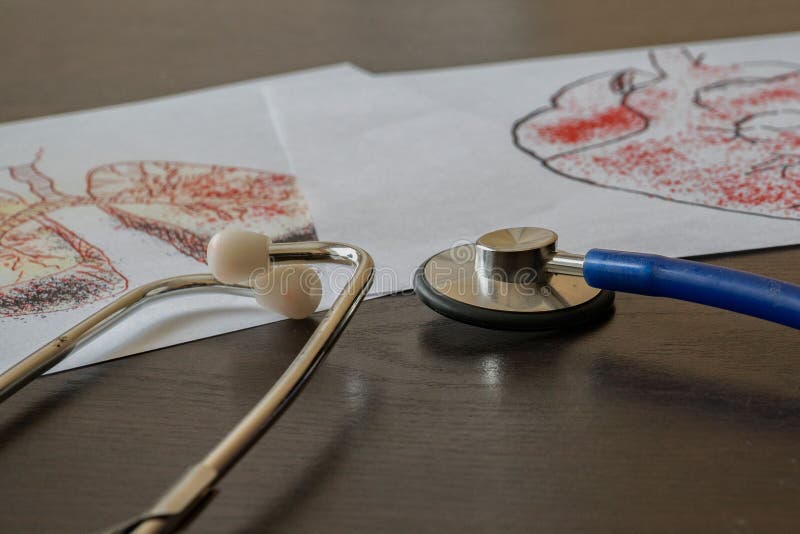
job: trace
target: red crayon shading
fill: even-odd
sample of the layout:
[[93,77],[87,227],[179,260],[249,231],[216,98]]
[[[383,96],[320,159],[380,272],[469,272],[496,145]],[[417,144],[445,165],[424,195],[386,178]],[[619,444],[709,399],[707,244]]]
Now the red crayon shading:
[[514,144],[559,174],[591,184],[691,204],[770,217],[800,219],[800,67],[779,61],[710,66],[684,49],[651,52],[654,73],[647,75],[632,70],[589,76],[557,90],[549,107],[539,109],[514,123]]

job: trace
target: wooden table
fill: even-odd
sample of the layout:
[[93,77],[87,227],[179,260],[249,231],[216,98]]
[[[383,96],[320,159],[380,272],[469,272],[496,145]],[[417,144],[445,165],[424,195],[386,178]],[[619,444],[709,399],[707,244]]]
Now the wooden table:
[[[410,295],[383,298],[365,304],[303,394],[262,442],[223,481],[220,494],[190,528],[191,532],[515,531],[796,532],[800,516],[800,357],[797,332],[752,319],[689,304],[619,295],[615,317],[594,329],[566,334],[509,334],[464,326],[435,315]],[[793,0],[759,3],[704,0],[665,2],[498,2],[234,1],[41,2],[0,0],[0,119],[8,120],[127,101],[342,60],[379,70],[442,66],[579,51],[800,29],[800,11]],[[106,527],[146,508],[189,464],[199,459],[269,387],[315,326],[313,321],[273,324],[41,379],[0,408],[0,532],[82,532]],[[715,257],[710,262],[799,282],[799,247]]]

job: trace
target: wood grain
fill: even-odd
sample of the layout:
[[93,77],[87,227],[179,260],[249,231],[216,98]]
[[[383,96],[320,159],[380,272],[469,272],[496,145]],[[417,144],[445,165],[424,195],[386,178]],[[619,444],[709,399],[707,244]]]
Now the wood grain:
[[[303,394],[267,436],[224,480],[220,492],[189,532],[515,531],[612,532],[794,532],[800,517],[800,367],[797,333],[762,321],[679,302],[620,295],[613,318],[588,330],[551,334],[500,333],[458,324],[433,314],[411,295],[382,298],[364,305]],[[377,70],[438,66],[677,41],[800,29],[800,11],[788,0],[762,3],[700,0],[664,3],[602,2],[481,2],[237,1],[41,2],[0,0],[0,121],[115,103],[346,59]],[[40,379],[0,408],[0,532],[85,532],[109,526],[145,508],[191,463],[200,458],[270,386],[315,326],[314,320],[273,324]],[[800,247],[715,257],[708,261],[800,283]]]

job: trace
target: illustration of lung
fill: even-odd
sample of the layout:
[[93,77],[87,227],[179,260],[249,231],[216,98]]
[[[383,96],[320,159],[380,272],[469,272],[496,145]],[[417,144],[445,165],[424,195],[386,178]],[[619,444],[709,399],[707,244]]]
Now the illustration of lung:
[[[42,155],[41,149],[32,163],[5,168],[7,180],[0,189],[0,317],[13,317],[72,309],[117,295],[128,288],[128,280],[113,265],[104,252],[47,215],[51,212],[84,205],[95,205],[120,221],[124,226],[141,231],[170,244],[182,253],[204,263],[207,242],[214,233],[232,225],[266,233],[276,241],[315,240],[315,231],[304,199],[293,177],[247,168],[176,162],[144,161],[108,164],[92,169],[86,176],[88,196],[65,195],[56,188],[53,180],[38,169],[37,164]],[[97,232],[113,232],[114,228],[99,228]]]
[[129,282],[112,265],[104,253],[46,215],[51,208],[83,203],[80,198],[72,198],[57,191],[50,179],[39,172],[34,164],[9,168],[9,176],[16,184],[9,184],[9,189],[0,189],[0,317],[11,317],[60,311],[95,302],[126,290]]
[[603,186],[686,203],[779,218],[800,219],[800,66],[781,62],[755,62],[718,66],[708,65],[684,49],[669,49],[650,53],[654,73],[631,69],[589,76],[560,89],[552,98],[550,104],[527,115],[513,125],[515,145],[541,161],[544,166],[564,176]]
[[214,233],[232,225],[265,233],[277,241],[315,240],[315,232],[306,203],[292,176],[245,168],[188,163],[157,161],[142,161],[109,164],[91,170],[87,176],[87,192],[99,207],[112,215],[127,227],[142,231],[169,243],[182,253],[204,263],[207,242]]

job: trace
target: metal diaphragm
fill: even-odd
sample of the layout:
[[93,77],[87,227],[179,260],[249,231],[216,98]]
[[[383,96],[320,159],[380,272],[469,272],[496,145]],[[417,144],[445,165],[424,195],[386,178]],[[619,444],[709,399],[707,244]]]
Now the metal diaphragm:
[[483,327],[508,330],[541,330],[558,329],[592,321],[604,316],[613,303],[615,293],[590,287],[581,276],[546,272],[544,266],[548,255],[555,251],[556,234],[548,230],[536,228],[515,228],[485,234],[476,244],[460,245],[434,255],[421,265],[414,278],[415,291],[423,302],[437,312],[459,321]]

